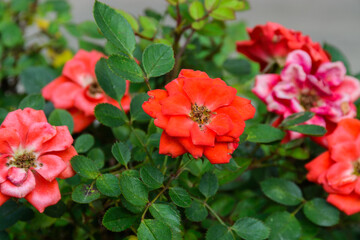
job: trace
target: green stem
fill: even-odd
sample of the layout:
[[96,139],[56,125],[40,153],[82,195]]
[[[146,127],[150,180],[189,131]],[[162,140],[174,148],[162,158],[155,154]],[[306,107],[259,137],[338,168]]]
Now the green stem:
[[294,216],[302,209],[306,202],[306,200],[305,200],[290,214]]
[[137,134],[134,128],[132,127],[131,122],[129,122],[129,126],[131,131],[140,143],[141,145],[144,149],[151,163],[154,164],[154,160],[153,160],[151,155],[147,148],[147,147],[143,142],[139,136]]
[[115,170],[120,167],[123,166],[119,163],[115,165],[107,168],[101,169],[102,174],[104,172],[109,172],[113,170]]
[[191,160],[190,160],[178,168],[177,169],[175,173],[176,174],[171,175],[171,176],[167,183],[163,188],[152,201],[148,203],[143,213],[141,218],[142,220],[143,221],[148,210],[155,201],[167,190],[168,190],[173,180],[175,180],[182,172],[185,168],[186,164],[187,166],[190,161],[191,163]]

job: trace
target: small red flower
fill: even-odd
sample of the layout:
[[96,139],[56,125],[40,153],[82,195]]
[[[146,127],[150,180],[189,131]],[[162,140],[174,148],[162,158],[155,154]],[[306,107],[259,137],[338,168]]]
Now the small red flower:
[[186,70],[182,70],[177,78],[165,86],[166,90],[159,89],[148,92],[149,100],[143,104],[143,108],[146,113],[155,119],[154,124],[164,130],[161,136],[159,150],[160,154],[165,154],[175,157],[188,152],[195,158],[204,156],[208,158],[210,162],[214,164],[223,163],[228,163],[234,150],[237,148],[240,136],[243,132],[245,125],[244,121],[253,118],[256,109],[251,105],[250,100],[236,96],[236,89],[226,85],[226,83],[220,79],[210,79],[206,73],[200,71]]
[[3,122],[0,127],[0,206],[11,197],[20,198],[24,198],[32,204],[39,212],[43,212],[46,207],[56,204],[61,198],[58,184],[56,178],[61,178],[63,179],[71,177],[75,174],[70,163],[70,159],[74,156],[78,154],[72,145],[73,139],[67,127],[65,126],[52,126],[48,123],[43,111],[39,111],[29,108],[22,110],[17,110],[9,113]]
[[349,215],[360,212],[360,129],[360,121],[356,119],[344,119],[338,123],[338,125],[332,134],[327,137],[328,145],[328,150],[310,162],[305,166],[308,171],[307,178],[308,180],[322,185],[323,187],[329,194],[327,201],[335,206]]
[[326,52],[322,48],[319,43],[312,41],[309,36],[305,36],[300,32],[288,29],[277,23],[269,22],[265,25],[257,25],[252,29],[248,28],[247,30],[251,40],[237,42],[237,51],[245,55],[252,60],[259,63],[262,71],[267,67],[269,63],[275,62],[281,66],[283,66],[285,62],[285,58],[291,51],[300,49],[308,53],[310,56],[313,63],[313,71],[321,64],[330,60]]
[[[109,103],[118,107],[120,107],[117,101],[107,96],[101,88],[97,81],[95,73],[95,67],[97,62],[100,58],[105,57],[102,53],[95,51],[88,52],[84,50],[79,50],[72,60],[68,61],[65,65],[61,76],[57,78],[42,89],[42,94],[46,100],[48,100],[52,102],[56,108],[67,109],[73,117],[74,121],[74,132],[80,132],[88,126],[95,120],[94,111],[96,105],[102,103]],[[123,109],[127,112],[130,108],[129,81],[127,81],[125,94],[121,101]]]

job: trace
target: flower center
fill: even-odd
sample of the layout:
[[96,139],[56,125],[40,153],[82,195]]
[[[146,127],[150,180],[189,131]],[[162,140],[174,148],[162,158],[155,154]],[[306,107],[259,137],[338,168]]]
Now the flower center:
[[[29,169],[37,166],[35,161],[36,159],[36,157],[34,153],[32,152],[25,152],[19,155],[15,155],[14,158],[7,163],[6,164],[7,167],[12,166],[14,166],[18,168]],[[40,166],[42,165],[40,162]]]
[[98,82],[96,81],[95,81],[91,83],[89,87],[89,94],[92,96],[96,96],[94,95],[99,94],[103,93],[103,91]]
[[305,109],[305,110],[309,111],[312,107],[316,106],[317,102],[319,99],[315,92],[309,92],[309,93],[301,95],[299,101],[300,99],[300,103]]
[[354,170],[353,174],[357,176],[360,176],[360,162],[359,161],[355,161],[354,163],[353,161],[353,166]]
[[195,103],[196,104],[192,105],[190,115],[189,114],[190,118],[191,119],[200,125],[203,125],[208,123],[210,119],[211,115],[211,111],[207,108],[204,106],[199,106]]

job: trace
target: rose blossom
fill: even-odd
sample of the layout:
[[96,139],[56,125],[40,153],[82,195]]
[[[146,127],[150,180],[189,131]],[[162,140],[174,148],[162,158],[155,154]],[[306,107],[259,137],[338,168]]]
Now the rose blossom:
[[11,197],[20,198],[24,198],[34,206],[39,212],[43,212],[46,207],[56,204],[61,198],[58,184],[56,178],[66,179],[73,176],[74,172],[69,161],[77,153],[72,145],[73,139],[67,127],[65,126],[52,126],[48,123],[43,111],[39,111],[29,108],[22,110],[17,110],[9,113],[3,122],[0,127],[0,206]]
[[335,206],[349,215],[360,212],[360,129],[360,121],[356,119],[344,119],[338,123],[338,125],[334,131],[327,137],[328,143],[328,150],[320,155],[305,166],[308,171],[307,178],[308,180],[322,185],[323,187],[329,194],[327,201]]
[[233,152],[238,146],[239,138],[243,131],[245,126],[245,120],[253,118],[255,111],[249,100],[236,96],[236,89],[226,85],[226,83],[220,79],[210,79],[206,73],[200,71],[186,70],[182,70],[177,78],[165,86],[165,90],[153,90],[148,92],[149,100],[142,105],[145,112],[155,119],[154,124],[164,130],[160,140],[159,153],[176,157],[188,152],[195,158],[204,156],[208,158],[210,162],[214,164],[223,163],[228,163]]
[[288,29],[277,23],[269,22],[265,25],[257,25],[252,29],[248,28],[247,30],[251,40],[241,41],[237,41],[237,51],[245,55],[252,60],[259,63],[262,71],[271,63],[276,63],[282,67],[286,57],[291,51],[301,49],[309,54],[313,63],[312,70],[316,69],[321,63],[328,62],[329,58],[325,51],[322,48],[319,43],[312,41],[309,36],[305,36],[300,32]]
[[[100,58],[105,57],[103,54],[94,50],[90,52],[83,50],[79,50],[72,60],[68,61],[65,65],[61,76],[57,78],[42,89],[42,94],[46,100],[50,101],[54,104],[55,108],[68,109],[74,120],[74,132],[80,132],[88,126],[95,120],[94,111],[96,105],[102,103],[109,103],[118,107],[120,107],[116,100],[113,99],[106,95],[97,81],[95,73],[95,68],[96,64]],[[127,112],[130,108],[129,81],[126,81],[126,91],[124,96],[121,101],[123,109]]]
[[[301,50],[297,50],[290,53],[286,59],[285,66],[280,74],[270,74],[258,75],[255,81],[255,85],[252,90],[267,106],[268,111],[277,113],[280,117],[278,123],[293,113],[308,111],[315,113],[314,117],[305,123],[309,124],[313,124],[322,126],[330,130],[336,123],[345,118],[351,118],[356,116],[356,108],[354,103],[360,95],[360,84],[358,80],[352,77],[346,75],[346,70],[342,62],[328,62],[320,65],[315,74],[311,74],[312,62],[309,54]],[[302,137],[300,133],[290,132],[290,139]]]

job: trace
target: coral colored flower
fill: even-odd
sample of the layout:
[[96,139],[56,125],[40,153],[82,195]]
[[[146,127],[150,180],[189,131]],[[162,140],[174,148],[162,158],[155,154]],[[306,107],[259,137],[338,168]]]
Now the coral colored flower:
[[334,131],[327,137],[328,141],[328,150],[310,162],[305,166],[308,171],[307,178],[308,180],[322,185],[325,190],[329,193],[327,201],[335,206],[349,215],[360,212],[360,121],[356,119],[344,119],[338,123],[338,125]]
[[72,145],[73,139],[67,127],[63,126],[54,127],[48,123],[43,111],[39,111],[29,108],[22,110],[17,110],[9,113],[3,122],[0,127],[0,206],[11,197],[20,198],[24,198],[34,206],[39,212],[43,212],[46,207],[56,204],[61,198],[58,184],[56,178],[66,179],[73,176],[74,172],[69,161],[77,153]]
[[143,108],[146,113],[155,119],[154,124],[164,130],[161,136],[159,150],[160,154],[165,154],[175,157],[188,152],[195,158],[204,156],[208,158],[210,162],[214,164],[221,163],[228,163],[233,152],[238,146],[239,138],[243,131],[245,126],[245,120],[253,118],[255,111],[249,100],[236,96],[236,89],[226,85],[226,83],[220,79],[210,79],[206,73],[200,71],[186,70],[182,70],[177,78],[165,86],[166,90],[159,89],[148,92],[149,100],[143,104]]
[[259,25],[252,29],[248,28],[247,30],[251,40],[237,42],[237,51],[245,55],[252,60],[259,63],[262,71],[271,63],[277,63],[282,67],[285,61],[286,56],[291,52],[299,49],[303,50],[309,54],[313,63],[313,70],[317,68],[321,63],[328,62],[329,58],[326,53],[322,48],[319,43],[312,41],[309,36],[303,36],[301,32],[297,32],[293,30],[288,29],[277,23],[269,22],[265,25]]
[[[306,111],[314,112],[315,116],[305,123],[319,125],[331,130],[331,127],[342,119],[347,118],[352,118],[356,116],[356,108],[354,103],[360,96],[360,84],[358,80],[352,77],[346,75],[346,70],[342,62],[328,62],[320,65],[315,74],[311,74],[312,62],[310,56],[305,52],[301,50],[297,50],[290,53],[286,59],[285,67],[280,74],[270,74],[258,75],[256,78],[255,86],[252,90],[262,101],[266,103],[268,111],[277,113],[280,117],[280,121],[285,118],[294,113]],[[291,139],[302,137],[303,135],[293,132],[289,132]]]
[[[95,51],[88,52],[83,50],[79,50],[72,60],[68,61],[65,65],[61,76],[57,78],[42,89],[42,94],[46,100],[48,100],[52,102],[56,108],[67,109],[73,117],[74,121],[74,132],[80,132],[88,126],[95,120],[94,111],[96,105],[102,103],[109,103],[118,107],[119,107],[117,101],[107,96],[101,88],[97,81],[95,73],[95,68],[96,64],[100,58],[105,57],[102,53]],[[128,111],[130,107],[129,85],[129,81],[126,81],[126,91],[124,96],[121,101],[122,106],[125,111]]]

